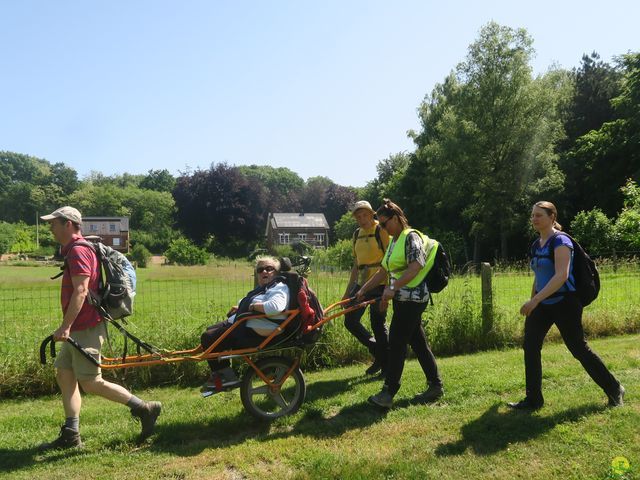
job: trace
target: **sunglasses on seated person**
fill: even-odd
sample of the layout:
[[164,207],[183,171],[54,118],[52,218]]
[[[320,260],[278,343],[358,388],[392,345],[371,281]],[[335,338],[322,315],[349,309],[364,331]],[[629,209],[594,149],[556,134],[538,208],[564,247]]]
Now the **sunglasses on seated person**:
[[275,267],[271,266],[261,266],[256,268],[256,272],[259,274],[265,272],[270,273],[274,271],[275,271]]

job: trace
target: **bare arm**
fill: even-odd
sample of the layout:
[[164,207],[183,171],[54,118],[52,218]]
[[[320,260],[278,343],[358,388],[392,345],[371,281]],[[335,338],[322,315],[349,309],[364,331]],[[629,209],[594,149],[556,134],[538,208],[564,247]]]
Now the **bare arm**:
[[54,333],[54,341],[65,341],[70,335],[70,329],[81,309],[89,292],[89,276],[72,276],[71,278],[73,290],[68,306],[61,325]]
[[555,272],[553,276],[540,292],[535,293],[535,281],[531,299],[521,306],[520,314],[527,316],[537,307],[539,303],[547,298],[558,290],[568,279],[570,266],[571,250],[566,246],[561,246],[556,248],[554,252]]

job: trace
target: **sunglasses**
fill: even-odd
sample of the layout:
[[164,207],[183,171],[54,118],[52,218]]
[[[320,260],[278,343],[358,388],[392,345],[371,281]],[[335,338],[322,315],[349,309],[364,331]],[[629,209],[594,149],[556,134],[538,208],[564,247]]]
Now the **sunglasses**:
[[273,266],[262,266],[256,268],[256,272],[259,274],[265,272],[270,273],[276,270],[275,269]]
[[382,228],[386,228],[387,223],[394,217],[392,216],[385,221],[379,221],[379,223]]

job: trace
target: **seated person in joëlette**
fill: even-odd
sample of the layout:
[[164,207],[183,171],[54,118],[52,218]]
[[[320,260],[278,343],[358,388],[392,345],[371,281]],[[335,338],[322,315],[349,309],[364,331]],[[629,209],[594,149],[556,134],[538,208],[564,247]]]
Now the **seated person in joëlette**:
[[[268,318],[261,318],[251,319],[238,326],[216,347],[216,351],[260,345],[266,336],[270,335],[287,316],[284,312],[288,309],[290,297],[289,289],[280,273],[281,263],[277,258],[269,256],[261,256],[256,259],[255,269],[258,281],[258,286],[241,299],[237,307],[232,308],[224,321],[208,327],[201,337],[201,344],[204,350],[209,347],[228,330],[232,327],[238,315],[248,313],[257,315],[266,314]],[[228,359],[213,359],[208,361],[212,374],[202,387],[201,392],[210,394],[240,385],[240,381],[235,372],[231,367]]]

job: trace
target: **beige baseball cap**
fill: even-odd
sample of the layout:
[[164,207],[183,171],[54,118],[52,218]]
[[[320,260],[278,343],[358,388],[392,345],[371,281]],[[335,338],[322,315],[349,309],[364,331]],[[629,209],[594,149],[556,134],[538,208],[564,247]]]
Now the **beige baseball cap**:
[[79,225],[83,224],[82,223],[82,217],[80,212],[76,208],[69,206],[64,206],[52,212],[51,214],[39,217],[44,221],[48,221],[52,220],[56,218],[63,218],[71,221]]
[[365,209],[375,214],[375,212],[368,201],[363,200],[361,201],[357,201],[352,208],[351,211],[352,214],[355,214],[356,211],[360,209]]

